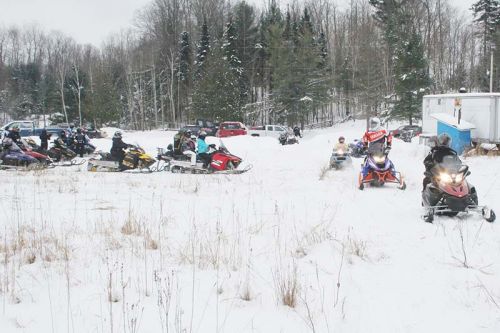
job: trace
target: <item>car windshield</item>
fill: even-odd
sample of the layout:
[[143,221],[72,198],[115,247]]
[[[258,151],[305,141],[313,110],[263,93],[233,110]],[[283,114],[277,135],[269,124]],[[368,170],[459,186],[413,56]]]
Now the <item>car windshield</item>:
[[239,124],[223,124],[222,127],[224,129],[239,129],[241,128]]

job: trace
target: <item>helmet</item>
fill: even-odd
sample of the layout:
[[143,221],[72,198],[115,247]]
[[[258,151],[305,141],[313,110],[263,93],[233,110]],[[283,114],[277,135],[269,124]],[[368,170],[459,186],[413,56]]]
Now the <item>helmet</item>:
[[443,133],[438,136],[437,141],[438,146],[444,146],[449,147],[451,143],[452,140],[450,136],[446,133]]
[[122,132],[120,131],[116,131],[113,136],[113,138],[122,138]]
[[66,137],[66,133],[63,129],[60,133],[61,138],[62,137]]
[[185,130],[185,135],[186,137],[190,137],[192,134],[191,130],[187,130],[186,132]]
[[344,143],[345,141],[345,137],[344,136],[340,136],[338,139],[339,143]]
[[199,136],[205,136],[208,134],[206,132],[202,130],[202,131],[199,132]]
[[196,136],[193,134],[189,137],[194,140],[196,139]]
[[379,118],[378,117],[374,117],[370,119],[370,129],[376,129],[380,126],[381,122]]
[[10,138],[4,138],[2,142],[2,146],[4,147],[8,147],[12,146],[13,142],[14,141]]
[[15,125],[11,128],[13,129],[11,130],[18,131],[20,130],[19,125]]
[[82,129],[81,128],[77,128],[77,132],[78,134],[82,133]]

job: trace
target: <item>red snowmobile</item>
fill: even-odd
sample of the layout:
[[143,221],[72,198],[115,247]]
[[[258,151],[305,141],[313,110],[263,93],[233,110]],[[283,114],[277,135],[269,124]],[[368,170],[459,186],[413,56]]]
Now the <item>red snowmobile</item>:
[[467,182],[466,178],[470,173],[468,166],[464,165],[457,156],[445,156],[442,163],[440,163],[431,169],[426,175],[430,177],[432,182],[428,184],[422,193],[422,201],[423,205],[426,209],[426,213],[424,216],[424,220],[429,223],[433,222],[434,215],[455,216],[459,213],[473,211],[480,212],[485,220],[492,223],[496,218],[494,211],[485,206],[478,206],[478,196],[475,187]]
[[170,171],[174,173],[197,173],[210,174],[214,173],[237,174],[243,173],[250,170],[251,166],[242,169],[238,169],[242,161],[242,159],[230,153],[225,146],[221,144],[217,150],[214,144],[211,144],[209,153],[210,157],[210,162],[207,167],[204,167],[202,160],[197,160],[196,165],[192,166],[190,162],[190,158],[188,156],[174,152],[172,145],[168,145],[166,153],[161,149],[159,150],[158,159],[166,162]]

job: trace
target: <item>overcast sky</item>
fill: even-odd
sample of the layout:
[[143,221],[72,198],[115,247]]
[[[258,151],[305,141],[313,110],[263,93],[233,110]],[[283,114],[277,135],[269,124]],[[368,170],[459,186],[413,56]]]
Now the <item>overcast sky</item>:
[[[134,15],[138,9],[142,8],[153,0],[0,0],[0,26],[6,27],[14,24],[20,26],[35,23],[42,27],[45,31],[59,30],[72,37],[80,43],[91,43],[97,46],[111,34],[132,26]],[[465,11],[477,0],[448,0],[454,5]],[[251,3],[258,4],[267,2],[267,0],[246,0]],[[348,0],[336,0],[341,5],[348,2]],[[286,0],[281,0],[280,3],[286,3]]]

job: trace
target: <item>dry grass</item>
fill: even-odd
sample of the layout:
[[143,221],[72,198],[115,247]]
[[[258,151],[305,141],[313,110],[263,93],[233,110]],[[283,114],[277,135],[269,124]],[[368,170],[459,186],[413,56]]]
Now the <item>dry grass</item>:
[[297,304],[298,295],[300,288],[299,283],[297,277],[297,266],[294,264],[292,269],[288,269],[288,270],[284,272],[280,269],[277,270],[274,275],[274,280],[278,301],[282,304],[291,308],[295,308]]

